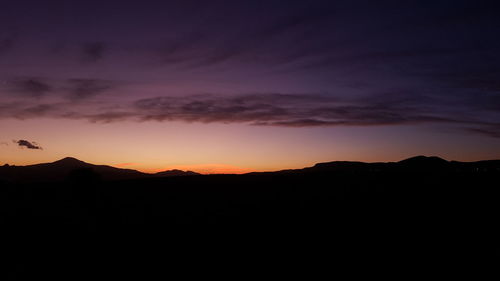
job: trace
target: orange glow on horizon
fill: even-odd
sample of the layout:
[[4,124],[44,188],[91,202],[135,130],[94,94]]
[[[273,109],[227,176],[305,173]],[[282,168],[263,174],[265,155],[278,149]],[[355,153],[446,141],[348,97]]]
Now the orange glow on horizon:
[[[448,160],[467,161],[489,160],[500,158],[500,151],[497,139],[474,135],[462,136],[461,140],[451,133],[436,133],[434,128],[418,126],[376,127],[291,128],[250,126],[233,124],[203,124],[174,122],[162,123],[148,122],[144,123],[122,122],[107,124],[98,124],[75,120],[59,120],[42,118],[34,120],[0,120],[0,165],[8,164],[20,166],[54,162],[69,156],[94,165],[107,165],[150,173],[175,169],[192,171],[204,174],[241,174],[251,172],[276,171],[286,169],[298,169],[311,166],[317,163],[335,161],[352,161],[377,162],[398,161],[417,155],[435,155]],[[43,150],[23,148],[11,141],[14,139],[23,139],[39,143]]]
[[118,163],[120,164],[115,164],[112,166],[118,167],[122,167],[135,166],[139,164],[137,163]]
[[146,170],[143,172],[152,173],[156,173],[164,171],[176,169],[186,171],[191,171],[203,174],[243,174],[245,173],[254,172],[254,170],[230,165],[222,164],[197,164],[195,165],[183,165],[169,166],[160,169]]

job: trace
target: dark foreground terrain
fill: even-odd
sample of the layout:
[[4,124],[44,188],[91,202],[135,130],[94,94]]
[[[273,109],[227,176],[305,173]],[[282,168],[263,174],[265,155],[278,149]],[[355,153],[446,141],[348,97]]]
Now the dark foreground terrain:
[[320,269],[334,269],[341,262],[360,266],[357,270],[366,271],[359,261],[380,264],[377,269],[402,270],[415,274],[430,269],[450,267],[462,271],[467,268],[458,265],[481,261],[481,265],[495,264],[498,257],[498,217],[499,211],[500,163],[496,161],[468,163],[450,162],[437,158],[418,157],[395,163],[380,163],[336,162],[320,164],[307,169],[242,175],[194,175],[167,177],[141,177],[122,180],[106,180],[90,167],[73,170],[63,180],[48,182],[2,182],[0,191],[1,221],[4,244],[13,250],[8,252],[10,278],[29,279],[42,276],[91,279],[132,277],[136,279],[150,279],[157,274],[168,274],[172,270],[186,267],[184,274],[215,272],[224,273],[243,267],[236,276],[247,276],[264,267],[280,268],[291,274],[309,263],[318,269],[309,271],[309,277]]

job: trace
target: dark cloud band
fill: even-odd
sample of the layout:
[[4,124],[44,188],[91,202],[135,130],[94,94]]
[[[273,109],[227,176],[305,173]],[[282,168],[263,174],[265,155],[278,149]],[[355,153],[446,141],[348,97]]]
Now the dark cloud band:
[[[47,104],[19,103],[4,105],[0,104],[0,117],[24,119],[44,117],[87,120],[93,122],[106,123],[124,121],[155,121],[162,122],[175,121],[209,123],[238,123],[261,126],[306,127],[329,126],[379,126],[441,123],[464,127],[467,132],[493,137],[500,137],[500,127],[485,120],[464,114],[469,108],[459,108],[454,103],[447,107],[447,102],[424,96],[416,97],[414,93],[381,94],[357,99],[341,99],[325,95],[268,93],[231,96],[205,95],[181,96],[164,96],[137,100],[131,103],[111,104],[102,102],[97,109],[93,106],[85,107],[86,103],[75,104],[71,102]],[[493,106],[490,99],[486,99],[483,104],[480,100],[472,106],[485,108]]]

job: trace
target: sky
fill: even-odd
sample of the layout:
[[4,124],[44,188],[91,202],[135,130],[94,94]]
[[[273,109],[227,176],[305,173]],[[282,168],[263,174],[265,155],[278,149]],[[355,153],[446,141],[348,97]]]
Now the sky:
[[0,164],[23,165],[54,161],[69,156],[88,162],[153,172],[177,168],[205,173],[238,173],[306,167],[319,162],[342,160],[374,162],[399,160],[416,155],[436,155],[450,160],[469,161],[500,158],[500,31],[499,5],[492,1],[356,1],[257,1],[93,1],[18,1],[2,1],[0,12]]

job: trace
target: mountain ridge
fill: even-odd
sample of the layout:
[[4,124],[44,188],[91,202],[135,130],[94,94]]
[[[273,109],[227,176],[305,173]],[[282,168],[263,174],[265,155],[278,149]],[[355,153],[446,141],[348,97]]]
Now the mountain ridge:
[[[16,182],[56,181],[67,180],[74,176],[74,172],[92,173],[104,180],[119,180],[164,177],[191,176],[198,176],[202,174],[191,171],[184,171],[176,169],[159,172],[150,174],[131,169],[126,169],[105,165],[97,165],[88,163],[72,157],[67,157],[53,162],[36,164],[24,166],[11,166],[6,164],[0,167],[0,180],[4,180]],[[245,175],[300,173],[310,173],[327,172],[332,173],[341,172],[345,173],[401,171],[406,172],[436,172],[459,171],[469,172],[492,171],[500,171],[500,160],[484,160],[472,162],[449,161],[436,156],[426,156],[421,155],[394,162],[371,162],[371,163],[356,161],[337,161],[318,163],[310,167],[267,172],[256,172],[248,173]]]
[[442,171],[478,171],[478,169],[482,171],[491,170],[500,171],[500,160],[483,160],[467,162],[455,161],[449,161],[436,156],[429,156],[419,155],[394,162],[372,162],[350,161],[336,161],[316,163],[312,166],[299,169],[288,169],[271,172],[253,172],[248,174],[290,173],[299,172],[376,172],[392,170],[393,171],[411,171],[420,172],[424,171],[428,172],[433,171],[437,172]]
[[103,180],[119,180],[140,178],[155,177],[184,176],[191,176],[200,174],[191,171],[171,170],[164,171],[152,174],[140,172],[136,170],[119,168],[107,165],[97,165],[85,162],[73,157],[66,157],[52,162],[28,165],[24,166],[15,166],[6,164],[0,167],[0,179],[17,182],[56,181],[67,180],[74,176],[73,172],[89,173],[93,173]]

